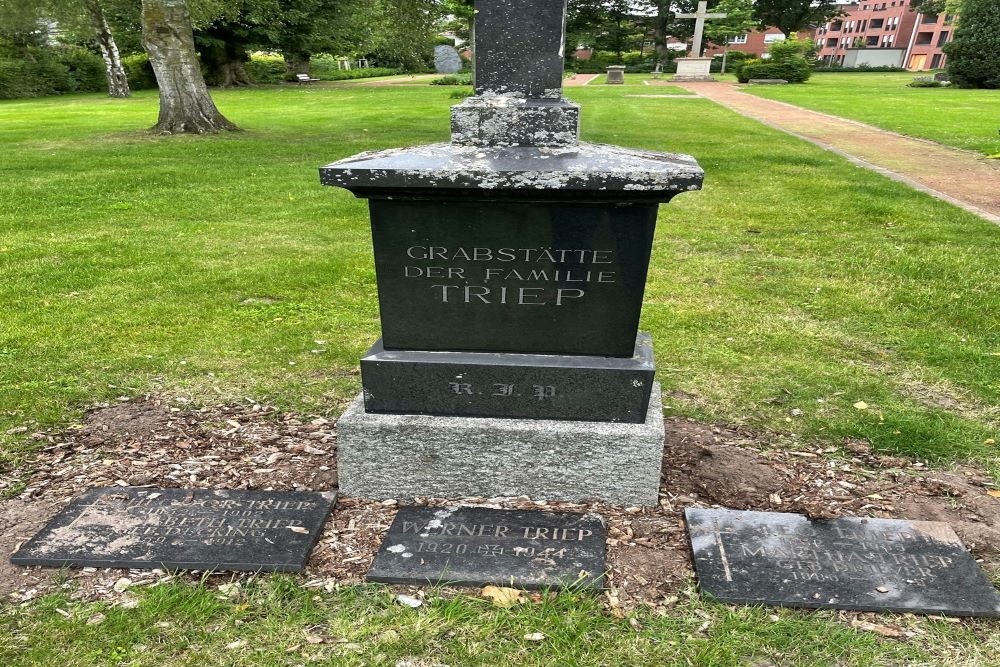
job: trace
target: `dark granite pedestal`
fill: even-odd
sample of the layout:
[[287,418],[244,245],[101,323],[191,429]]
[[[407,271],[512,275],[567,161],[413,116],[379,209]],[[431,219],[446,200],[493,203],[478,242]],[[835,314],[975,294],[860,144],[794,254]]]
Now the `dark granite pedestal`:
[[585,356],[417,351],[386,351],[378,341],[361,360],[365,408],[368,413],[411,414],[601,421],[640,423],[645,420],[654,376],[654,366],[651,340],[648,334],[640,334],[635,345],[635,355],[627,358]]

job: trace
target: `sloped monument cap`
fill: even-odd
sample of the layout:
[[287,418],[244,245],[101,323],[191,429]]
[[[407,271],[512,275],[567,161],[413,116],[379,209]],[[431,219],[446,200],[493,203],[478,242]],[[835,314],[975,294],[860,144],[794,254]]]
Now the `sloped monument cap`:
[[478,192],[493,198],[509,193],[535,192],[547,199],[559,197],[559,193],[574,198],[621,200],[627,191],[629,200],[668,201],[678,193],[700,189],[704,174],[694,158],[686,155],[650,152],[600,144],[581,143],[565,148],[517,147],[488,148],[443,144],[363,153],[320,168],[322,184],[346,188],[358,196],[377,196],[381,193],[404,194],[436,193],[439,198],[443,190]]

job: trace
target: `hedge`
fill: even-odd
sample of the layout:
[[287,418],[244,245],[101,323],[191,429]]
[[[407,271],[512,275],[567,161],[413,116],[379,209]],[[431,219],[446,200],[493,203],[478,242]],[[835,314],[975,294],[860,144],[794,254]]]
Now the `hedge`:
[[737,72],[737,77],[740,83],[747,83],[751,79],[782,79],[792,83],[803,83],[811,77],[812,70],[808,62],[803,57],[780,62],[774,62],[754,60],[746,61]]
[[75,48],[62,49],[38,48],[30,50],[24,59],[0,59],[0,99],[9,99],[44,96],[80,92],[107,92],[107,82],[104,63],[99,56],[83,49]]

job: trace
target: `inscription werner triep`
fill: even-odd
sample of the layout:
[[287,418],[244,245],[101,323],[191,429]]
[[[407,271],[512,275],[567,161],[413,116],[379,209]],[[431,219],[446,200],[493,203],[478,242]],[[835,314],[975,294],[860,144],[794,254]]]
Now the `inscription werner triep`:
[[1000,616],[1000,597],[950,527],[942,523],[846,517],[828,521],[813,521],[796,514],[698,509],[688,509],[685,513],[701,590],[725,602],[763,603],[797,607],[928,613],[974,616]]
[[399,511],[367,576],[369,580],[390,583],[449,583],[459,585],[501,584],[529,588],[575,585],[598,589],[603,585],[605,527],[601,518],[592,514],[560,513],[461,507],[442,509],[406,506]]
[[336,498],[336,493],[317,493],[229,490],[123,488],[90,489],[64,509],[10,559],[15,564],[52,566],[238,570],[297,571],[302,570]]

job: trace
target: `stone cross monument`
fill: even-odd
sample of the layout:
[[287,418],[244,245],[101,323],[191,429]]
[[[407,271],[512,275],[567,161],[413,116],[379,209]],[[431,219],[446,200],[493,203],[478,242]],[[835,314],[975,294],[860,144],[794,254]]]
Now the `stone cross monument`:
[[369,200],[382,335],[361,360],[363,391],[338,422],[338,469],[341,492],[351,496],[373,498],[530,496],[535,499],[598,501],[624,505],[656,504],[663,444],[662,408],[649,335],[637,331],[658,206],[681,192],[699,189],[704,174],[692,157],[579,142],[579,107],[561,97],[566,0],[477,0],[474,50],[477,69],[475,95],[451,109],[451,143],[365,153],[322,167],[321,181]]
[[677,72],[672,81],[713,81],[710,72],[711,58],[701,57],[705,20],[726,18],[728,15],[724,13],[708,13],[707,8],[707,0],[700,0],[696,13],[676,13],[676,19],[695,19],[695,30],[690,53],[688,58],[677,58]]

